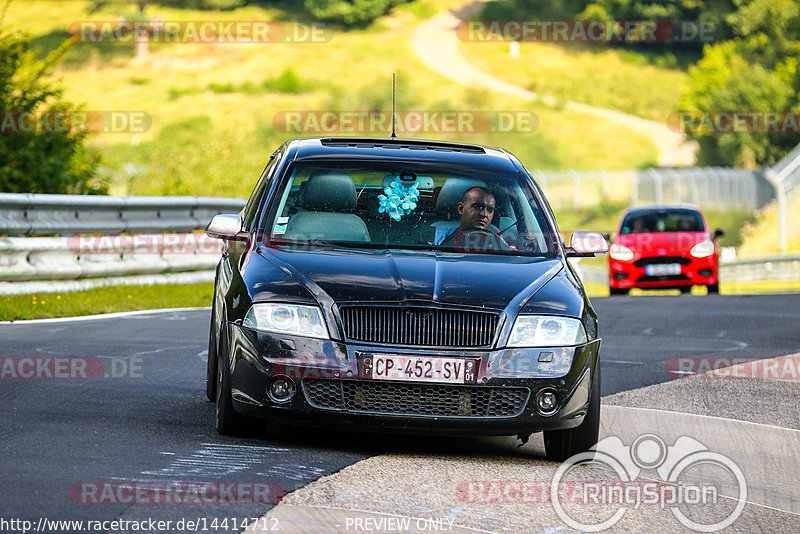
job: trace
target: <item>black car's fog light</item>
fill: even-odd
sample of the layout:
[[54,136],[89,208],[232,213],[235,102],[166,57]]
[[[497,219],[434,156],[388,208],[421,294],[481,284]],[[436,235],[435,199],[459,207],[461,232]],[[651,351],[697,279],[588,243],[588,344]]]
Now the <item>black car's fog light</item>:
[[287,402],[294,396],[296,388],[292,380],[287,378],[274,378],[268,388],[269,397],[276,402]]
[[536,395],[536,401],[539,412],[543,415],[552,415],[558,408],[558,397],[556,392],[551,389],[543,389]]

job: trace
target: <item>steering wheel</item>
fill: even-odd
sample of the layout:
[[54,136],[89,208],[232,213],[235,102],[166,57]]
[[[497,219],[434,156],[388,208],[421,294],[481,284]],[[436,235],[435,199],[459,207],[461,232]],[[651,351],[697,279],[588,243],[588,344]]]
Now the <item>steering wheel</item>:
[[483,252],[488,251],[514,251],[514,249],[499,235],[491,231],[483,229],[458,229],[442,242],[442,246],[450,246],[457,250],[466,252],[473,251]]

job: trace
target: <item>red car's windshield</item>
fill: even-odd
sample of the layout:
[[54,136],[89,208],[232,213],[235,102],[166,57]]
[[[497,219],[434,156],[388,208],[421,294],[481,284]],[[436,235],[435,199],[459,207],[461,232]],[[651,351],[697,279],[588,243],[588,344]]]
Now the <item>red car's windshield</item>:
[[705,230],[703,219],[697,211],[686,209],[678,210],[640,211],[629,213],[624,219],[620,231],[621,235],[634,234],[669,232],[701,232]]

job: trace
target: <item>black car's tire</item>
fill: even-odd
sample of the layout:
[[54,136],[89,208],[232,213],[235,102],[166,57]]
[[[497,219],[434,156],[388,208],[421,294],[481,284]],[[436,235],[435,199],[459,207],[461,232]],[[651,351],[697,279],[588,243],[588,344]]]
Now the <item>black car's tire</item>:
[[228,348],[225,334],[221,332],[221,344],[217,359],[217,373],[215,407],[215,426],[218,433],[226,435],[237,435],[243,432],[246,426],[247,418],[234,411],[231,390],[229,367],[227,363],[228,355]]
[[708,293],[709,294],[718,294],[719,292],[719,284],[717,283],[718,284],[713,284],[707,285]]
[[630,290],[625,288],[616,288],[610,287],[610,295],[613,296],[627,296]]
[[601,386],[600,365],[599,360],[596,365],[596,371],[590,394],[589,408],[580,426],[571,429],[550,431],[543,432],[546,455],[549,460],[562,462],[573,455],[586,452],[597,443],[599,435]]
[[216,401],[216,388],[218,379],[217,374],[217,341],[215,333],[215,306],[212,304],[211,322],[210,326],[208,347],[207,360],[206,391],[206,395],[209,401]]
[[691,286],[683,286],[679,288],[681,294],[687,294],[691,293]]

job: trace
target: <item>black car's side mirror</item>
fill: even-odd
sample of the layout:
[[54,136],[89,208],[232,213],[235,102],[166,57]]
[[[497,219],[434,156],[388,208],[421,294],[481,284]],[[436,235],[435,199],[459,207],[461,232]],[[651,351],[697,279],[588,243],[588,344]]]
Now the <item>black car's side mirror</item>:
[[601,234],[595,232],[577,231],[572,234],[570,241],[570,246],[566,251],[567,257],[596,257],[608,255],[609,247],[607,241]]
[[713,237],[715,239],[717,239],[724,236],[725,235],[725,231],[721,228],[717,228],[714,232]]
[[214,216],[205,231],[208,236],[214,238],[238,241],[247,241],[250,235],[242,230],[243,223],[242,218],[239,214],[219,214]]

